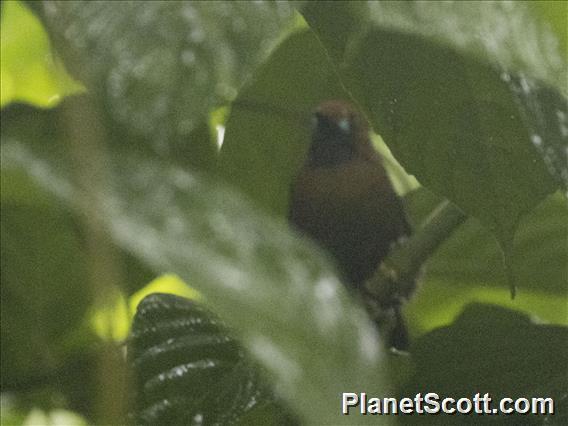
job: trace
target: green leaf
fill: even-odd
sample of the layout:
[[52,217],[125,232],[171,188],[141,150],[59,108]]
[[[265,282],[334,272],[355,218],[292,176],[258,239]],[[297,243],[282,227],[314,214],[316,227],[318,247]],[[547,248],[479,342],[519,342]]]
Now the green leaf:
[[[240,197],[218,185],[171,167],[136,161],[121,169],[128,174],[119,181],[130,186],[118,193],[120,198],[111,203],[119,209],[107,213],[115,239],[157,268],[173,271],[196,287],[205,295],[208,305],[235,329],[244,346],[271,376],[277,393],[307,422],[344,422],[335,408],[337,395],[347,388],[380,389],[387,385],[378,368],[381,358],[374,330],[363,311],[348,298],[342,285],[322,259],[317,248],[291,236],[286,226],[260,213]],[[141,166],[145,171],[144,176],[133,172]]]
[[[410,350],[416,365],[414,375],[400,391],[401,395],[408,396],[418,393],[437,392],[441,398],[448,397],[458,398],[489,393],[494,403],[504,397],[552,397],[556,402],[554,415],[548,417],[547,421],[554,422],[566,417],[565,407],[561,407],[562,398],[566,397],[568,382],[566,375],[566,360],[568,356],[568,327],[537,325],[521,313],[489,305],[473,304],[468,306],[452,325],[435,330],[417,340]],[[455,424],[457,419],[477,424],[496,421],[495,416],[405,416],[405,423]],[[512,424],[543,424],[544,416],[523,415],[507,417]]]
[[[237,90],[250,75],[254,68],[267,54],[283,28],[290,22],[293,10],[286,4],[265,2],[148,2],[139,4],[124,2],[57,2],[44,4],[41,12],[55,41],[56,47],[93,94],[101,97],[104,105],[101,109],[110,115],[127,137],[144,138],[156,153],[172,157],[178,155],[173,148],[189,143],[213,145],[198,138],[190,139],[191,133],[207,120],[209,112],[233,99]],[[208,147],[196,147],[196,152],[215,152]]]
[[[52,194],[37,184],[27,171],[6,160],[5,147],[19,138],[26,140],[31,146],[42,147],[54,165],[59,168],[61,159],[54,155],[53,132],[48,123],[52,123],[55,116],[54,110],[38,110],[24,105],[10,105],[1,111],[2,133],[1,204],[2,208],[1,235],[2,240],[0,253],[2,282],[1,290],[3,303],[2,310],[2,386],[6,389],[17,389],[30,381],[54,380],[52,376],[69,356],[69,339],[79,328],[91,301],[86,280],[88,267],[83,235],[78,222],[69,207],[59,203]],[[61,182],[52,182],[59,195],[66,192]],[[41,166],[29,164],[40,176],[43,172]]]
[[64,346],[65,338],[77,328],[89,304],[89,298],[84,281],[86,274],[86,259],[78,229],[68,211],[58,207],[32,206],[2,200],[1,242],[1,272],[2,278],[1,295],[3,302],[1,317],[2,327],[2,386],[6,389],[18,389],[18,384],[36,376],[43,377],[52,373],[65,358]]
[[[60,139],[60,109],[41,110],[21,105],[10,105],[2,110],[1,165],[2,179],[1,198],[2,208],[1,231],[2,317],[2,391],[12,391],[35,404],[44,404],[37,391],[44,391],[50,396],[49,405],[53,404],[55,394],[58,406],[65,404],[82,412],[91,410],[98,400],[97,393],[100,383],[93,373],[100,364],[100,345],[88,326],[87,318],[93,305],[93,287],[99,284],[100,276],[89,275],[91,264],[81,220],[73,209],[73,180],[59,179],[49,180],[51,166],[64,175],[72,168]],[[116,258],[125,272],[123,284],[134,291],[149,281],[148,269],[137,260],[118,252]],[[28,150],[41,153],[40,162],[27,155]],[[20,162],[26,163],[26,168],[20,167]]]
[[463,309],[470,303],[486,303],[523,312],[543,323],[563,325],[568,325],[568,298],[566,294],[558,295],[530,289],[521,289],[515,299],[511,299],[510,293],[506,288],[498,287],[493,282],[455,281],[431,278],[427,278],[413,299],[407,305],[404,310],[412,335],[418,337],[435,328],[451,324]]
[[[72,161],[65,145],[65,134],[66,130],[62,124],[66,118],[62,114],[62,108],[70,104],[70,99],[65,99],[59,107],[47,110],[42,110],[25,105],[13,104],[2,109],[1,116],[3,123],[1,137],[2,151],[17,157],[18,161],[10,162],[2,154],[2,186],[0,191],[2,203],[13,203],[35,209],[39,207],[66,211],[71,224],[69,230],[84,237],[80,224],[81,220],[72,209],[73,201],[73,186],[70,182],[73,169]],[[123,263],[125,279],[123,283],[129,292],[135,292],[156,276],[136,259],[124,252],[120,256]],[[70,181],[51,176],[56,180],[49,182],[47,191],[38,183],[50,178],[44,174],[50,169],[42,169],[43,161],[60,171]],[[28,155],[30,150],[42,161],[36,164],[33,155]],[[16,165],[20,162],[27,164],[28,171]],[[29,169],[34,169],[36,180],[30,177]],[[85,286],[86,278],[82,280]],[[62,254],[63,259],[68,255]]]
[[81,416],[71,411],[60,409],[53,410],[48,412],[42,410],[38,408],[33,408],[21,424],[24,426],[31,426],[41,424],[45,426],[55,426],[63,424],[70,426],[87,426],[88,422]]
[[[358,86],[354,91],[357,98],[363,98],[377,124],[377,128],[399,161],[427,187],[446,196],[465,211],[477,217],[502,240],[510,239],[521,216],[532,208],[548,193],[554,189],[553,182],[544,164],[530,142],[530,134],[524,126],[516,103],[508,88],[491,69],[464,63],[451,53],[430,48],[425,42],[403,37],[394,40],[388,33],[378,31],[367,37],[355,57],[365,57],[367,51],[372,49],[377,54],[355,66],[352,75]],[[376,69],[382,70],[380,79],[376,78]]]
[[133,414],[137,424],[188,424],[197,419],[209,424],[232,424],[260,407],[270,406],[276,411],[274,399],[266,385],[261,381],[259,371],[246,357],[241,347],[230,335],[229,331],[218,318],[197,303],[184,298],[166,294],[154,294],[145,298],[139,306],[134,321],[128,348],[128,356],[136,377],[136,410]]
[[219,173],[229,182],[244,192],[268,210],[283,216],[287,213],[289,189],[293,177],[302,163],[310,138],[310,119],[312,111],[322,99],[348,97],[315,35],[309,31],[302,31],[291,36],[283,42],[259,71],[251,84],[243,88],[233,107],[227,125],[219,165]]
[[[459,228],[440,248],[426,264],[425,273],[418,291],[408,304],[405,310],[413,334],[418,335],[435,327],[450,324],[466,304],[474,302],[490,303],[526,312],[546,322],[566,325],[568,316],[568,266],[566,262],[568,212],[565,198],[559,192],[549,197],[523,219],[516,237],[513,253],[513,261],[518,289],[517,296],[513,301],[505,287],[507,280],[502,264],[498,245],[492,235],[476,219],[471,218]],[[422,188],[407,195],[404,200],[415,226],[419,225],[441,201],[441,198]]]
[[[433,45],[462,54],[478,62],[487,64],[506,71],[521,71],[529,77],[541,81],[566,93],[568,88],[563,78],[566,59],[566,20],[565,7],[561,2],[548,1],[507,3],[501,2],[469,2],[449,1],[423,2],[417,1],[395,2],[368,2],[336,2],[329,4],[322,2],[307,2],[299,7],[301,12],[312,28],[317,31],[322,41],[338,65],[349,66],[349,50],[354,47],[367,32],[379,29],[389,33],[396,39],[399,35],[406,35],[429,42]],[[375,56],[370,51],[368,56]]]
[[[244,347],[262,366],[272,380],[276,394],[282,397],[299,416],[309,422],[347,422],[337,411],[337,398],[344,389],[382,389],[388,385],[380,369],[381,353],[375,330],[360,307],[352,302],[317,248],[290,235],[286,226],[259,212],[240,196],[201,176],[188,173],[171,162],[163,162],[155,156],[150,161],[147,150],[137,141],[166,144],[166,152],[176,141],[176,135],[170,140],[163,136],[176,131],[175,121],[183,111],[187,120],[201,116],[214,102],[195,96],[190,106],[186,97],[179,97],[184,88],[192,89],[195,82],[192,76],[182,81],[180,88],[171,83],[166,69],[154,87],[147,82],[157,71],[152,70],[137,83],[131,61],[115,75],[116,62],[122,63],[140,50],[149,61],[157,47],[147,26],[142,34],[136,28],[144,7],[131,13],[116,13],[115,5],[99,6],[56,4],[52,25],[62,24],[71,40],[85,40],[86,58],[71,60],[75,71],[83,66],[94,77],[85,79],[94,97],[76,99],[66,105],[59,122],[69,126],[58,130],[64,135],[62,142],[88,149],[92,145],[103,146],[89,123],[98,122],[108,131],[112,160],[98,164],[95,157],[84,156],[89,162],[76,164],[72,176],[68,167],[50,167],[58,162],[38,145],[24,145],[17,138],[3,148],[4,163],[23,168],[55,194],[61,195],[57,183],[64,182],[71,192],[60,199],[74,207],[83,195],[72,182],[91,172],[84,167],[104,167],[112,185],[97,192],[96,184],[81,187],[93,201],[90,214],[104,219],[114,240],[159,271],[174,272],[203,292],[209,306],[234,328]],[[155,29],[177,36],[188,33],[187,27],[161,26],[169,15],[179,19],[178,8],[206,8],[200,4],[168,4],[148,5],[154,11],[169,11],[173,15],[149,14]],[[162,112],[164,120],[144,110],[156,105],[154,93],[171,101],[172,108]],[[123,78],[130,91],[121,92],[115,100],[108,89],[113,78]],[[98,115],[86,106],[92,100],[104,112]],[[179,73],[178,63],[166,61],[163,66]],[[82,30],[90,25],[95,26],[88,38],[82,39]],[[207,66],[206,58],[196,57],[196,67]],[[119,45],[124,38],[134,44],[128,49]],[[110,20],[102,30],[95,25],[99,21]],[[141,95],[145,96],[142,110],[137,110]],[[321,49],[315,44],[312,51],[321,55]],[[340,88],[336,79],[329,86]],[[91,21],[82,21],[80,16],[88,16]],[[167,50],[155,54],[167,55]]]
[[[520,293],[524,291],[540,291],[563,297],[568,296],[568,265],[566,261],[568,226],[568,205],[564,196],[559,191],[546,199],[521,221],[515,240],[512,260],[515,270],[515,277]],[[501,286],[507,283],[501,260],[499,249],[492,235],[476,219],[471,218],[454,233],[435,254],[427,265],[427,279],[475,283]],[[420,223],[439,202],[441,198],[422,188],[407,195],[406,202],[415,224]],[[456,258],[456,252],[461,254]]]
[[[309,422],[348,422],[337,411],[337,396],[345,389],[385,389],[387,382],[380,368],[382,358],[375,329],[361,308],[348,297],[343,286],[316,247],[291,235],[286,226],[261,213],[240,196],[217,183],[156,160],[150,161],[134,153],[120,155],[120,168],[114,169],[113,191],[105,191],[101,200],[92,206],[106,222],[115,241],[158,270],[174,272],[200,290],[206,298],[207,305],[235,330],[243,345],[270,376],[276,392],[302,418]],[[64,181],[73,186],[62,170],[57,171],[28,150],[21,156],[22,146],[16,148],[14,143],[3,147],[4,161],[25,169],[51,192],[58,193],[52,183]]]
[[1,83],[0,106],[4,107],[11,102],[23,102],[42,107],[51,107],[57,105],[64,96],[82,92],[84,88],[67,74],[59,59],[53,55],[50,49],[48,38],[37,18],[19,1],[10,1],[2,4],[2,33],[0,49],[1,55]]
[[556,36],[555,39],[551,39],[549,43],[558,43],[560,51],[566,57],[568,57],[568,31],[566,9],[566,3],[553,0],[543,0],[536,2],[530,2],[529,4],[542,19],[544,25],[548,25]]
[[[352,14],[337,13],[330,17],[323,2],[307,7],[304,13],[311,27],[317,31],[328,50],[336,55],[336,66],[349,90],[362,105],[374,125],[401,164],[426,187],[448,198],[467,213],[476,217],[497,236],[510,261],[513,236],[521,218],[557,187],[566,186],[568,171],[566,164],[566,107],[564,82],[561,78],[566,61],[552,45],[546,44],[553,35],[536,21],[525,4],[434,2],[371,2],[357,7],[366,9],[367,20],[354,28]],[[347,43],[334,37],[336,27],[351,35]]]

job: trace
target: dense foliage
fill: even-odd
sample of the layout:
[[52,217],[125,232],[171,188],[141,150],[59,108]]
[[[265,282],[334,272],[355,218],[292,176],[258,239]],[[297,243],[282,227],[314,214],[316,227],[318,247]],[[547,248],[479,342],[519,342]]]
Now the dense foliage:
[[[126,417],[146,423],[237,422],[244,424],[320,423],[377,423],[388,418],[340,415],[340,392],[364,392],[378,396],[411,396],[422,391],[457,397],[488,393],[495,397],[555,397],[555,416],[522,416],[523,423],[565,424],[568,413],[568,210],[567,21],[564,2],[24,2],[2,2],[1,372],[2,424],[61,422],[122,423]],[[404,200],[419,242],[430,238],[422,226],[444,202],[468,218],[429,256],[420,287],[403,309],[411,327],[412,344],[408,355],[388,353],[359,301],[349,297],[325,253],[289,230],[286,221],[290,182],[303,161],[309,141],[309,114],[320,101],[337,98],[354,100],[371,122],[395,186]],[[123,341],[136,303],[152,290],[192,296],[194,302],[169,296],[151,296],[139,305],[126,360]],[[456,417],[412,416],[398,421],[435,424],[455,422]],[[473,423],[496,421],[490,416],[468,418]]]

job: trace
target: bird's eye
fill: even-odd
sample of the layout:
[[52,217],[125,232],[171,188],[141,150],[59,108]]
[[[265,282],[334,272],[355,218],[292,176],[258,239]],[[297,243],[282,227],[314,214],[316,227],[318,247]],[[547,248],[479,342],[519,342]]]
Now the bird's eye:
[[311,119],[311,126],[312,130],[313,130],[317,129],[319,122],[319,118],[317,114],[314,114]]
[[345,133],[350,133],[351,129],[350,121],[346,118],[339,120],[337,124],[340,129]]

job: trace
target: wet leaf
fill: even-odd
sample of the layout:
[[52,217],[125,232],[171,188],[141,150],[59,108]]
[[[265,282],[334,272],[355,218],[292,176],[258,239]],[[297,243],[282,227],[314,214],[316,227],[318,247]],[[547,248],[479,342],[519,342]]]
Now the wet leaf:
[[[133,172],[142,165],[134,160],[135,169],[125,162],[122,171],[127,171],[129,187],[108,213],[113,234],[121,244],[139,255],[157,268],[173,271],[195,286],[205,295],[208,305],[236,330],[244,346],[272,377],[276,392],[306,421],[343,421],[333,407],[337,396],[344,388],[380,388],[386,384],[379,370],[380,354],[374,330],[362,311],[347,298],[343,286],[318,254],[320,250],[291,236],[286,226],[258,212],[244,200],[219,185],[212,186],[207,181],[177,169],[148,163],[141,166],[145,173]],[[300,399],[296,398],[298,391],[304,396]]]
[[[439,249],[426,264],[425,272],[418,290],[404,310],[414,335],[419,335],[436,327],[450,324],[466,305],[473,302],[488,303],[525,312],[543,322],[566,325],[568,317],[568,265],[566,261],[568,212],[566,201],[561,193],[556,193],[546,199],[522,220],[515,240],[513,259],[518,289],[516,298],[511,300],[510,293],[505,286],[507,282],[498,245],[493,236],[475,218],[471,218],[459,228]],[[443,199],[422,188],[408,194],[404,199],[415,226],[419,225]]]
[[[140,3],[118,2],[45,2],[39,9],[55,41],[55,45],[72,67],[72,71],[84,81],[91,93],[102,98],[104,109],[126,133],[144,139],[158,154],[174,156],[172,147],[185,141],[214,108],[227,103],[235,97],[236,92],[258,64],[266,56],[280,32],[291,20],[292,10],[286,3],[256,2],[150,2]],[[198,147],[197,152],[207,151],[206,147]],[[201,140],[193,140],[193,144],[199,145]]]
[[[150,161],[133,153],[120,156],[120,167],[113,169],[114,185],[93,208],[98,208],[116,242],[158,270],[174,272],[197,288],[206,298],[208,306],[233,328],[247,351],[266,371],[277,394],[302,418],[310,422],[347,422],[336,409],[338,395],[345,389],[383,389],[387,384],[380,367],[382,358],[375,329],[361,308],[353,303],[317,248],[291,235],[286,226],[260,212],[239,195],[208,179],[158,161]],[[53,184],[66,179],[30,151],[14,143],[3,146],[4,161],[28,170],[32,176],[41,178],[39,184],[54,192]],[[41,164],[42,168],[30,168],[29,164]],[[33,173],[38,170],[44,171],[38,176]]]
[[[233,424],[250,412],[262,407],[271,406],[272,410],[277,410],[274,399],[265,383],[260,378],[259,370],[246,357],[242,348],[230,335],[229,331],[217,317],[196,302],[173,295],[156,293],[145,298],[138,307],[128,345],[128,357],[133,368],[136,380],[136,408],[132,415],[136,424]],[[284,412],[280,413],[285,418]]]

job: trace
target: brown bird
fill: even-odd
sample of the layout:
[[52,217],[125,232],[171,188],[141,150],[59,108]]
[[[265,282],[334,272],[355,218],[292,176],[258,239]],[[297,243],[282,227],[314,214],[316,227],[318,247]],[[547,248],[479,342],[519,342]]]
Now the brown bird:
[[[392,244],[402,237],[409,235],[411,231],[400,199],[395,192],[383,166],[381,158],[371,144],[368,125],[364,117],[348,102],[336,100],[322,102],[315,111],[312,138],[306,162],[292,184],[289,217],[290,222],[301,232],[312,238],[332,255],[346,283],[355,290],[362,290],[363,283],[370,278],[387,255]],[[405,346],[406,336],[391,336],[392,344],[397,347]],[[397,306],[396,313],[401,319]],[[396,333],[406,333],[405,329]]]

